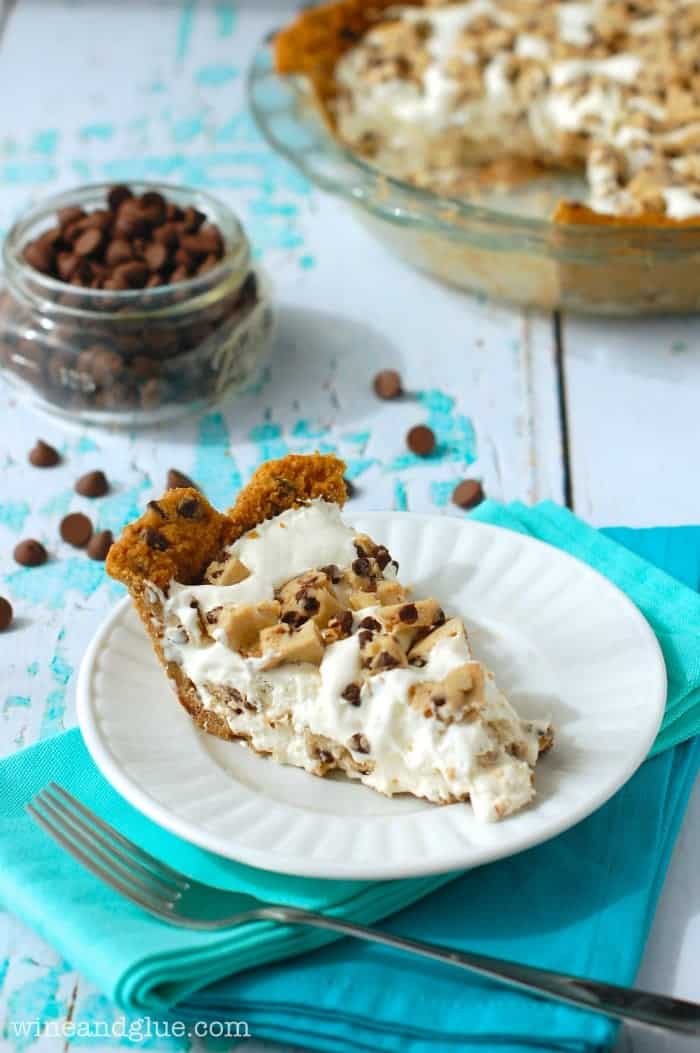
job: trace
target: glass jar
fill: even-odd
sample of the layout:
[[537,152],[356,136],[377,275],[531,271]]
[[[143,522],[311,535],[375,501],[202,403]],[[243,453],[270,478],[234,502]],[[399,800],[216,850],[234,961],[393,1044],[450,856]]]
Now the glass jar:
[[195,207],[220,229],[224,244],[223,258],[206,273],[167,285],[121,291],[77,287],[45,275],[28,264],[23,257],[24,246],[55,225],[58,209],[75,205],[87,210],[107,207],[108,184],[84,186],[42,201],[11,228],[2,247],[6,286],[0,293],[0,361],[6,377],[34,404],[57,415],[90,423],[131,426],[165,421],[220,401],[249,383],[257,372],[271,343],[272,317],[267,286],[251,263],[250,245],[243,229],[233,212],[209,194],[191,188],[149,183],[131,183],[135,195],[155,190],[180,208]]

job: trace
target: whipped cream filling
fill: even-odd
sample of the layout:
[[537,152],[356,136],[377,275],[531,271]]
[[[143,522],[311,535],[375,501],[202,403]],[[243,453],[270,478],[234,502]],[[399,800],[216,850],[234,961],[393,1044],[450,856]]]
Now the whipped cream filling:
[[[635,213],[651,208],[681,220],[698,214],[696,195],[700,190],[698,175],[679,177],[672,163],[673,134],[698,158],[698,137],[691,132],[690,118],[672,108],[675,60],[669,49],[683,52],[685,30],[674,22],[673,4],[657,15],[644,10],[624,15],[625,51],[598,34],[599,25],[622,16],[609,0],[524,6],[516,3],[470,0],[446,5],[390,8],[386,22],[374,28],[337,62],[339,136],[352,145],[371,144],[370,155],[379,168],[422,185],[449,185],[468,164],[518,157],[552,164],[586,162],[592,208],[603,213]],[[424,28],[419,45],[406,52],[410,73],[400,67],[401,42],[394,39],[396,25]],[[616,150],[616,165],[599,179],[590,152],[597,143]],[[652,87],[639,85],[655,57],[650,50],[656,35],[661,35],[658,51],[670,69],[661,68]],[[677,4],[678,16],[698,5],[691,1]],[[476,76],[464,75],[472,66]],[[521,61],[531,64],[523,73]],[[499,41],[499,31],[510,32]]]
[[[203,584],[189,587],[172,581],[167,595],[161,595],[165,622],[163,649],[167,660],[177,663],[196,688],[204,705],[226,719],[233,732],[246,737],[257,751],[271,754],[276,761],[316,770],[319,746],[343,746],[359,768],[342,766],[351,775],[384,794],[408,792],[437,802],[470,798],[477,819],[495,820],[526,805],[534,795],[532,774],[544,728],[521,720],[497,687],[490,673],[485,678],[483,707],[477,720],[445,722],[426,715],[408,701],[411,685],[440,680],[473,659],[465,634],[438,640],[423,667],[392,668],[364,679],[359,706],[342,698],[347,685],[363,679],[358,633],[327,645],[319,667],[306,663],[289,663],[265,669],[265,657],[246,656],[230,647],[223,629],[215,623],[203,632],[202,617],[223,605],[271,601],[277,589],[298,574],[330,564],[348,567],[357,556],[354,531],[341,521],[339,507],[317,500],[302,508],[290,510],[262,524],[238,540],[229,550],[229,559],[243,562],[251,575],[234,585]],[[366,617],[378,613],[378,606],[354,612],[353,629]],[[249,705],[243,705],[216,689],[232,687]]]

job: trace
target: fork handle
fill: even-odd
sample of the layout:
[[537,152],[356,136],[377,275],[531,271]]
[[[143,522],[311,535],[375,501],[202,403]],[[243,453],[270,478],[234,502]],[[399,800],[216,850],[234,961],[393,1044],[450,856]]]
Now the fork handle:
[[647,1026],[693,1036],[700,1036],[700,1005],[671,997],[569,975],[469,952],[455,951],[437,944],[414,940],[325,915],[286,906],[268,906],[255,912],[256,916],[285,923],[307,925],[333,931],[367,941],[385,945],[476,973],[543,997],[570,1004],[582,1009]]

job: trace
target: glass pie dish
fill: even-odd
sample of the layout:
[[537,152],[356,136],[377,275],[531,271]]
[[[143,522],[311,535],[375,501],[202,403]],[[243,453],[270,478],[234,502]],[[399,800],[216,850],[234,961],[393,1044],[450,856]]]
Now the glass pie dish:
[[583,179],[575,174],[544,176],[508,191],[486,187],[467,200],[445,197],[384,174],[345,147],[333,136],[308,80],[299,76],[282,76],[275,71],[272,45],[265,41],[255,54],[248,75],[249,103],[258,127],[269,144],[299,169],[316,186],[345,200],[357,218],[403,260],[447,283],[488,297],[543,309],[618,316],[687,312],[700,310],[700,226],[591,225],[555,222],[551,218],[557,204],[564,199],[582,200],[584,193]]

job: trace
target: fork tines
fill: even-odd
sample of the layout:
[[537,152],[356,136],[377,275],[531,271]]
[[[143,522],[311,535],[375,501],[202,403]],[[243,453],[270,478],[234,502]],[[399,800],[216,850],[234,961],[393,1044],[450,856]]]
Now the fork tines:
[[36,822],[68,852],[102,881],[153,913],[165,915],[189,887],[189,882],[179,873],[157,859],[126,838],[58,784],[51,782],[26,805],[26,809]]

